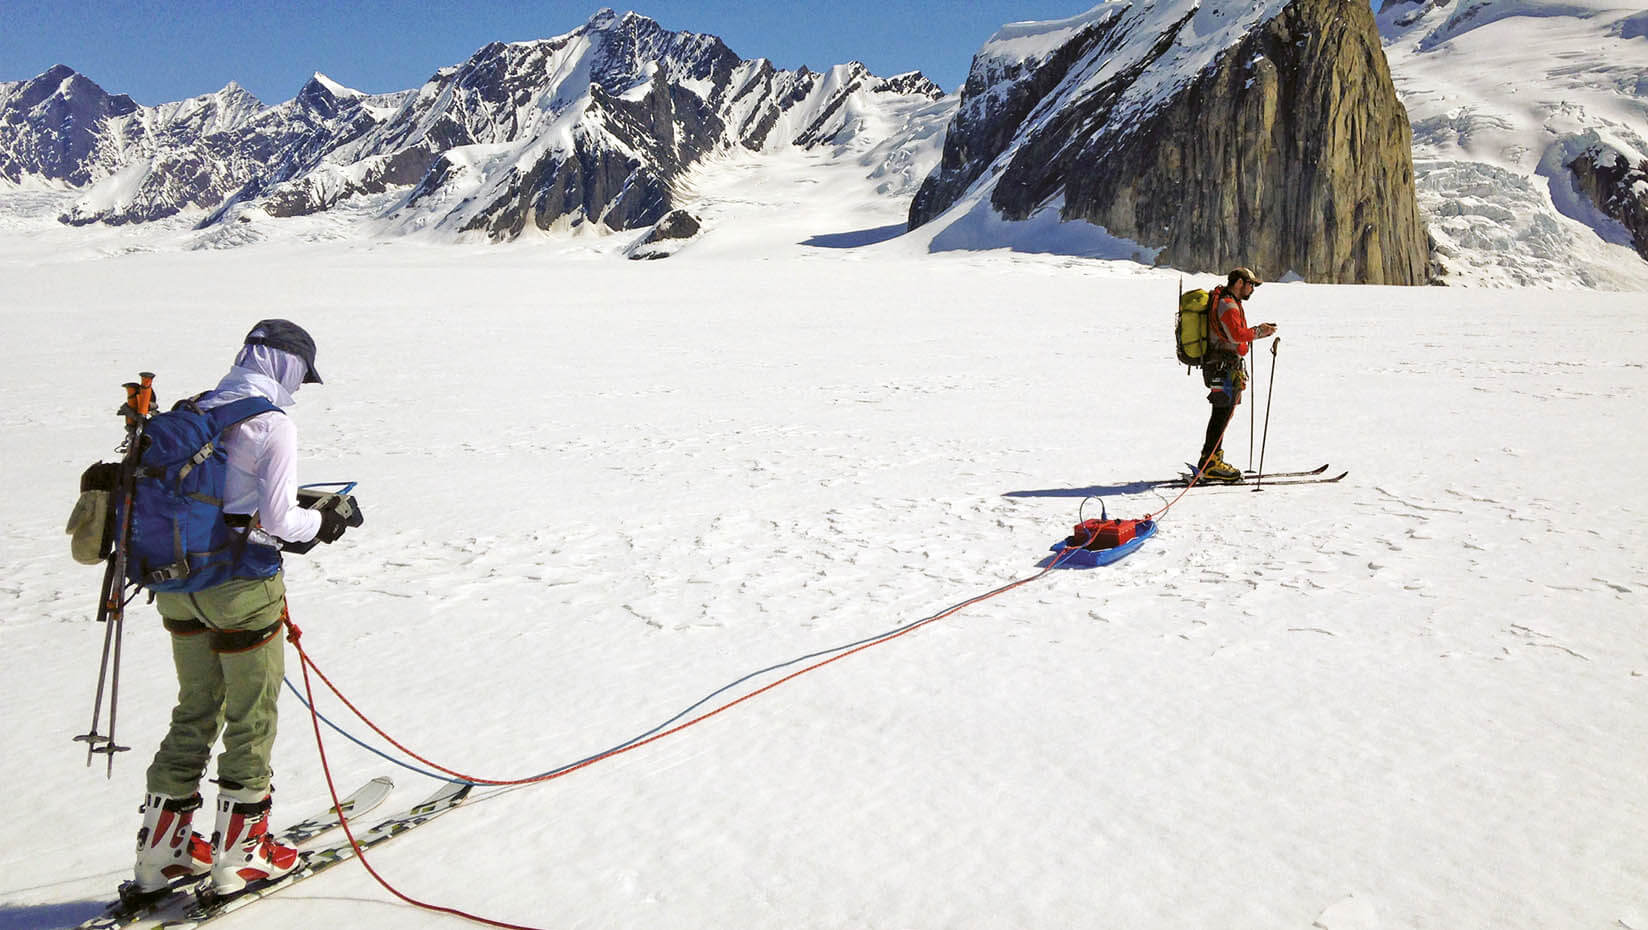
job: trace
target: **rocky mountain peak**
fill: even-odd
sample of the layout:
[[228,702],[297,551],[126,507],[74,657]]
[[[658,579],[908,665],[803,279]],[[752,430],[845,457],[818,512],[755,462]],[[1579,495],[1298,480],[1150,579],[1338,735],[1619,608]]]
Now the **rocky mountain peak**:
[[303,86],[296,96],[295,100],[318,114],[324,119],[335,118],[345,104],[356,100],[362,95],[330,80],[317,71]]
[[72,109],[87,109],[107,112],[114,115],[121,115],[137,110],[137,104],[126,94],[110,94],[93,81],[67,65],[57,64],[34,78],[9,85],[13,90],[11,94],[0,93],[0,103],[12,109],[32,109],[55,102],[57,106]]
[[98,175],[92,161],[105,125],[109,119],[125,117],[139,110],[137,105],[127,94],[111,95],[94,82],[65,65],[58,64],[30,80],[0,84],[0,178],[16,182],[29,175],[81,186]]
[[619,21],[619,15],[614,9],[603,7],[592,14],[586,22],[584,28],[588,30],[602,30],[610,28]]
[[944,96],[943,89],[925,76],[921,71],[917,70],[893,76],[877,83],[873,89],[877,92],[920,95],[936,101]]
[[1005,27],[976,56],[939,167],[911,204],[911,226],[920,226],[965,203],[1015,221],[1052,209],[1065,221],[1080,220],[1138,245],[1144,256],[1185,269],[1216,272],[1242,263],[1271,278],[1290,272],[1316,281],[1412,284],[1426,280],[1429,245],[1416,208],[1407,114],[1397,100],[1370,10],[1344,0],[1164,0],[1150,5],[1108,2],[1070,20]]

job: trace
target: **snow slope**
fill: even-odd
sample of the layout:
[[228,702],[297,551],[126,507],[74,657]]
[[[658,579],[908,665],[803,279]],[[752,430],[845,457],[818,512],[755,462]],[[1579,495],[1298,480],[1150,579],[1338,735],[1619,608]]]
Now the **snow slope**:
[[1593,287],[1620,290],[1648,290],[1648,264],[1632,251],[1630,233],[1577,192],[1565,165],[1599,141],[1637,162],[1648,159],[1648,13],[1630,0],[1438,0],[1424,3],[1386,3],[1379,16],[1394,80],[1415,129],[1416,190],[1451,283],[1524,286]]
[[[98,571],[70,563],[61,531],[82,466],[113,451],[120,382],[150,368],[163,402],[213,383],[252,321],[284,315],[312,329],[329,382],[298,395],[304,481],[358,480],[367,525],[289,567],[293,615],[321,667],[388,731],[448,765],[495,778],[536,774],[629,740],[749,673],[894,629],[1034,572],[1095,493],[1115,516],[1162,510],[1168,499],[1141,482],[1171,476],[1198,445],[1207,406],[1165,341],[1177,277],[1136,264],[986,251],[936,254],[900,236],[864,167],[799,153],[777,160],[717,160],[696,174],[707,231],[666,262],[609,261],[629,238],[588,236],[488,247],[324,240],[329,228],[308,220],[251,249],[188,251],[189,236],[59,227],[42,191],[0,213],[1,461],[12,492],[0,500],[0,669],[10,750],[0,760],[0,930],[72,926],[92,913],[128,868],[143,771],[171,704],[166,635],[140,602],[128,623],[118,735],[131,746],[107,781],[69,738],[87,727],[101,635],[92,619]],[[1056,573],[790,682],[672,737],[533,789],[482,791],[466,808],[383,848],[371,861],[407,894],[543,927],[1527,928],[1648,926],[1648,641],[1643,632],[1648,487],[1639,479],[1648,341],[1638,302],[1593,292],[1503,291],[1486,310],[1457,291],[1270,284],[1253,301],[1255,318],[1280,322],[1283,350],[1256,363],[1268,465],[1350,467],[1338,486],[1192,491],[1137,554],[1106,570]],[[454,919],[411,910],[348,865],[222,922],[223,926],[453,927]],[[277,749],[278,818],[306,812],[325,792],[303,706],[287,694]],[[327,748],[343,781],[393,771],[399,806],[432,785],[332,735]],[[1226,449],[1247,464],[1251,420],[1240,412]],[[777,680],[768,672],[718,695],[705,710]]]

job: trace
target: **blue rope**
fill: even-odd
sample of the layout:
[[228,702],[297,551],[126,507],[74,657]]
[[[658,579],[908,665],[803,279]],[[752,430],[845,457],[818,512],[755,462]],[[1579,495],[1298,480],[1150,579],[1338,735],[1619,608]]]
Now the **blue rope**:
[[454,781],[451,777],[426,770],[394,757],[356,737],[324,715],[315,710],[305,698],[301,691],[288,676],[284,678],[285,684],[304,706],[315,713],[321,721],[333,730],[359,746],[398,766],[439,781],[447,782]]
[[[752,680],[788,667],[870,644],[929,622],[939,615],[935,615],[847,644],[811,653],[749,673],[715,690],[651,729],[605,750],[528,777],[532,779],[544,779],[585,765],[597,759],[617,753],[668,728],[721,695]],[[333,730],[357,745],[401,767],[445,783],[453,780],[450,776],[430,772],[395,757],[361,740],[319,712],[315,711],[320,720]],[[288,676],[284,683],[307,709],[314,710]]]
[[[717,697],[751,680],[788,667],[833,654],[848,651],[892,636],[905,630],[906,626],[901,627],[848,644],[808,654],[749,673],[717,689],[651,729],[608,749],[529,777],[536,780],[555,775],[580,767],[600,758],[617,753],[635,744],[643,741],[670,727]],[[927,618],[910,625],[915,627],[928,622],[933,618]]]
[[[759,677],[802,663],[858,648],[893,636],[930,622],[952,610],[947,608],[930,616],[851,643],[811,653],[749,673],[715,690],[651,729],[608,749],[529,777],[529,779],[543,779],[580,767],[600,758],[614,754],[664,731],[721,695]],[[397,758],[363,741],[313,708],[288,676],[283,681],[301,703],[331,729],[362,748],[398,766],[439,781],[452,781],[450,777],[432,772]],[[341,488],[337,493],[346,495],[356,486],[356,482],[323,482],[303,485],[307,488]],[[963,601],[961,607],[993,595],[1004,589],[997,590]]]

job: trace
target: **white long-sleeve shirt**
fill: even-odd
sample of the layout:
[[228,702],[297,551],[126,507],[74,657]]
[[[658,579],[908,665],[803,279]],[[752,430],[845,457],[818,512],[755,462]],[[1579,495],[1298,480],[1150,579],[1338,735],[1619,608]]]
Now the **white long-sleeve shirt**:
[[[256,515],[262,533],[294,543],[313,540],[321,527],[320,513],[297,506],[297,428],[289,416],[270,411],[250,418],[225,430],[224,439],[229,468],[226,480],[224,512]],[[202,404],[205,410],[250,397],[263,397],[284,410],[295,403],[293,394],[301,384],[307,364],[289,353],[263,346],[245,346],[237,357],[234,366]]]

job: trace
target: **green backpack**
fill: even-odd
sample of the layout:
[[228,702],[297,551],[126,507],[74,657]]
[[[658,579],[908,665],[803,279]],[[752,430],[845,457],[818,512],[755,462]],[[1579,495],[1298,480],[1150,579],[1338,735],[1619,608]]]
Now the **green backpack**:
[[1201,367],[1207,359],[1212,347],[1209,331],[1210,321],[1210,311],[1215,301],[1215,294],[1221,289],[1217,287],[1210,291],[1203,289],[1195,289],[1187,292],[1183,291],[1181,278],[1180,292],[1175,324],[1176,353],[1179,362],[1191,368]]

